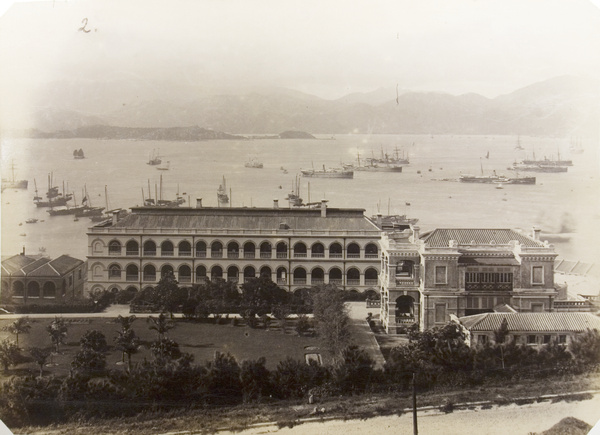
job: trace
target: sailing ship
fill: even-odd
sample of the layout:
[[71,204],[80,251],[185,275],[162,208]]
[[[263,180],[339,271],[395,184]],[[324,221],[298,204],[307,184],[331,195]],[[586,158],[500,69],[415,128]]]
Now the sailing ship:
[[517,143],[515,147],[515,150],[524,150],[524,149],[521,144],[520,140],[520,136],[518,136],[517,139]]
[[15,167],[14,160],[11,164],[11,179],[2,179],[1,186],[2,191],[7,188],[20,189],[28,189],[28,180],[15,180]]
[[152,198],[151,194],[150,183],[148,179],[148,198],[145,197],[144,192],[142,187],[142,192],[143,202],[145,207],[177,207],[182,204],[186,202],[184,198],[179,193],[179,185],[178,187],[176,197],[174,200],[163,199],[163,180],[161,174],[160,178],[158,191],[155,184],[155,198]]
[[325,178],[333,178],[352,179],[354,174],[353,169],[338,168],[334,168],[326,169],[324,164],[322,170],[315,170],[314,168],[309,170],[301,170],[302,177]]
[[162,159],[160,157],[159,152],[158,152],[155,150],[154,149],[150,155],[149,154],[149,159],[147,163],[149,165],[154,166],[159,165],[162,163]]
[[567,166],[559,166],[552,164],[526,164],[523,162],[519,163],[513,163],[514,166],[506,168],[509,170],[531,172],[556,173],[560,173],[569,171]]
[[382,172],[402,172],[403,166],[399,164],[395,163],[391,163],[388,161],[380,161],[377,159],[364,159],[367,161],[361,163],[360,156],[357,152],[357,160],[356,164],[349,164],[343,165],[344,169],[351,170],[359,171]]
[[[72,198],[72,194],[68,194],[60,193],[57,186],[53,186],[53,175],[49,173],[48,178],[48,190],[46,193],[46,200],[38,194],[37,182],[34,177],[35,195],[33,199],[34,204],[38,207],[46,207],[65,206]],[[64,191],[64,183],[63,185],[63,193]]]
[[575,140],[571,139],[571,143],[569,149],[571,154],[581,154],[584,152],[584,148],[582,146],[581,140],[582,139],[578,138]]
[[294,181],[293,186],[292,184],[292,189],[288,195],[287,194],[286,200],[289,202],[291,206],[295,206],[298,207],[303,205],[303,200],[300,196],[300,186],[299,177],[297,176]]
[[219,187],[217,191],[217,196],[219,205],[224,204],[228,204],[229,202],[229,196],[227,195],[226,180],[224,176],[223,177],[223,181],[221,185],[219,185]]
[[247,168],[253,168],[262,169],[263,167],[263,163],[259,161],[255,158],[252,158],[247,161],[244,166]]
[[87,207],[84,205],[77,205],[75,201],[75,205],[71,206],[68,205],[64,206],[55,207],[51,207],[47,212],[50,216],[69,215],[75,215],[83,210]]
[[77,149],[73,151],[73,155],[74,159],[85,159],[85,156],[83,150],[81,149],[77,150]]
[[87,189],[84,185],[84,190],[83,197],[82,201],[83,209],[76,211],[75,216],[78,217],[86,217],[97,216],[101,215],[106,207],[92,206],[91,200],[87,193]]

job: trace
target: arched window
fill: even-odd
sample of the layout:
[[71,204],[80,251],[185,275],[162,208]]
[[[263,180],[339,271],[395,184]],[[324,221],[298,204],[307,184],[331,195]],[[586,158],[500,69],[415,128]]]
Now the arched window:
[[131,240],[127,242],[126,247],[126,255],[132,256],[136,256],[139,255],[139,245],[136,241],[132,240]]
[[39,298],[40,296],[40,286],[38,282],[36,281],[32,281],[28,283],[27,292],[27,297],[30,298]]
[[247,242],[243,244],[244,258],[255,258],[255,254],[256,248],[254,243],[252,242]]
[[161,244],[161,256],[173,256],[174,254],[174,246],[172,242],[170,241],[163,241]]
[[178,245],[178,252],[179,256],[191,256],[192,254],[192,250],[191,245],[189,241],[181,241]]
[[264,277],[270,279],[271,279],[272,272],[271,268],[267,266],[264,266],[260,268],[259,275],[260,277]]
[[365,285],[370,286],[377,286],[378,284],[378,271],[374,268],[369,268],[365,270]]
[[121,277],[121,266],[117,264],[113,264],[111,265],[110,265],[108,270],[109,272],[109,279],[120,279]]
[[365,258],[378,258],[379,254],[378,247],[375,243],[370,243],[365,246]]
[[252,266],[248,266],[244,268],[244,282],[246,282],[256,277],[256,271],[254,267]]
[[149,240],[144,243],[143,248],[143,255],[146,256],[156,256],[156,243],[153,241]]
[[346,279],[347,279],[346,284],[348,285],[357,286],[355,285],[360,285],[360,273],[358,269],[355,268],[351,268],[347,270],[347,274]]
[[55,298],[56,296],[56,286],[54,282],[48,281],[44,283],[43,290],[43,297],[46,298]]
[[143,281],[155,282],[157,278],[156,275],[156,269],[154,265],[149,264],[144,266],[143,271]]
[[276,254],[277,258],[287,258],[288,256],[288,247],[286,243],[284,242],[278,242],[276,246]]
[[206,256],[207,250],[207,246],[205,242],[203,241],[198,241],[195,248],[196,252],[196,257],[201,258],[205,258]]
[[360,258],[360,248],[358,244],[356,243],[350,243],[347,247],[347,258]]
[[196,282],[199,283],[205,282],[207,278],[207,271],[205,266],[201,265],[200,265],[196,267]]
[[237,242],[233,241],[228,243],[227,248],[227,258],[239,258],[239,245]]
[[271,258],[272,254],[272,247],[270,243],[268,242],[262,242],[260,246],[260,258]]
[[137,281],[139,278],[139,270],[137,265],[131,264],[126,267],[126,280],[129,281]]
[[237,266],[232,266],[227,267],[227,280],[231,282],[237,283],[239,280],[239,270]]
[[396,278],[401,279],[403,278],[408,279],[413,278],[414,274],[413,275],[414,267],[414,262],[409,260],[404,260],[397,263],[396,268]]
[[323,269],[319,267],[315,267],[311,272],[311,284],[314,285],[324,284],[325,280],[325,274]]
[[276,272],[277,278],[277,284],[280,285],[286,285],[287,283],[287,269],[284,267],[279,267]]
[[121,244],[120,242],[116,240],[111,240],[113,241],[110,241],[108,246],[109,250],[109,255],[120,255],[121,253]]
[[214,241],[211,245],[211,258],[222,258],[223,256],[223,247],[222,243],[218,241]]
[[334,267],[329,272],[329,283],[337,285],[342,285],[343,282],[342,273],[341,269]]
[[299,242],[294,245],[294,257],[297,258],[303,258],[307,257],[307,248],[306,246],[303,242]]
[[396,298],[396,305],[395,314],[397,321],[403,319],[414,319],[414,299],[410,296],[404,295]]
[[211,268],[211,280],[214,281],[222,280],[223,278],[223,270],[221,267],[221,266],[216,265]]
[[323,244],[318,242],[311,246],[311,257],[314,258],[324,258],[325,254],[325,249]]
[[343,256],[343,250],[341,244],[340,244],[336,242],[330,245],[329,250],[329,257],[332,258],[342,258]]
[[168,265],[163,265],[161,268],[161,278],[163,278],[169,274],[174,275],[174,270],[172,266],[167,264]]
[[190,266],[186,265],[181,265],[178,270],[178,282],[181,283],[191,283],[192,279],[192,274]]
[[297,267],[299,268],[294,269],[293,276],[293,284],[299,285],[303,285],[307,284],[307,273],[305,269],[301,267]]

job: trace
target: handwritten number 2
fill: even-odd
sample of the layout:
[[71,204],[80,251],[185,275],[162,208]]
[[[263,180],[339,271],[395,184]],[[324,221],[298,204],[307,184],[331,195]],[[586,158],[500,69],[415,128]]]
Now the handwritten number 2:
[[86,27],[88,23],[88,19],[86,18],[85,17],[82,21],[83,26],[78,29],[78,31],[82,31],[89,34],[90,30],[86,29]]

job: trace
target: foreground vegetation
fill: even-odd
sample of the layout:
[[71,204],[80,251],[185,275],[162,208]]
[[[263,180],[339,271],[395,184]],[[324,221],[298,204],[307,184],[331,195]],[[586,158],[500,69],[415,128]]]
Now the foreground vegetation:
[[[161,431],[191,428],[177,425],[193,415],[202,416],[193,428],[211,431],[218,427],[243,425],[266,420],[293,422],[299,418],[326,413],[350,418],[389,414],[410,406],[409,397],[415,377],[421,405],[436,404],[442,399],[447,410],[454,403],[478,400],[508,400],[515,397],[598,388],[597,372],[600,361],[600,332],[589,330],[567,348],[552,342],[539,350],[505,341],[509,332],[505,325],[498,330],[494,342],[478,348],[469,348],[459,327],[452,323],[423,332],[410,331],[408,344],[391,349],[383,370],[376,370],[369,354],[351,343],[348,318],[341,293],[333,286],[319,287],[308,293],[303,303],[312,308],[314,319],[301,315],[294,319],[294,333],[300,336],[318,334],[319,346],[327,350],[328,357],[320,365],[318,359],[282,357],[269,367],[264,356],[280,346],[286,334],[271,334],[271,340],[250,346],[263,354],[240,361],[227,351],[217,352],[207,360],[196,363],[195,355],[187,351],[195,344],[200,346],[220,328],[237,330],[217,323],[235,324],[222,314],[222,307],[237,299],[244,312],[244,338],[253,328],[266,333],[271,324],[273,312],[284,312],[275,318],[285,327],[289,311],[278,298],[288,297],[269,283],[257,280],[236,293],[226,285],[205,287],[183,294],[175,283],[166,279],[147,297],[166,312],[149,318],[142,329],[136,316],[120,317],[110,325],[113,335],[112,346],[103,329],[89,329],[81,335],[64,366],[69,372],[48,374],[45,369],[54,356],[65,356],[65,341],[71,326],[58,316],[42,329],[51,348],[33,347],[28,349],[30,363],[39,365],[39,373],[8,376],[0,386],[0,416],[9,427],[44,426],[67,422],[103,424],[102,419],[115,419],[140,433],[143,419],[168,418],[169,422],[160,422]],[[10,367],[18,364],[25,353],[16,342],[6,339],[0,343],[0,360],[7,375]],[[27,321],[19,320],[10,325],[9,332],[16,336],[29,333]],[[174,322],[168,313],[184,306],[187,322]],[[115,369],[106,362],[111,351],[120,353],[120,367]],[[207,322],[206,309],[212,312],[213,326],[194,322]],[[201,336],[195,326],[210,326]],[[184,327],[187,333],[177,336],[174,332]],[[177,340],[187,340],[185,346]]]

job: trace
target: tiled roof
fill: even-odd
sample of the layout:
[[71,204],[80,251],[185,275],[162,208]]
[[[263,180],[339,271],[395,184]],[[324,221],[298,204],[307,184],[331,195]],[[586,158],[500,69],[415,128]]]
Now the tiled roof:
[[2,262],[3,269],[12,276],[58,277],[62,276],[78,266],[84,263],[82,260],[76,259],[67,255],[63,255],[54,260],[44,257],[34,256],[16,255]]
[[574,332],[583,331],[587,329],[596,329],[600,331],[600,317],[594,315],[590,313],[580,312],[555,312],[551,313],[486,313],[463,317],[459,318],[461,324],[471,331],[488,332],[498,330],[504,318],[507,320],[509,332]]
[[72,270],[80,265],[84,263],[83,261],[69,256],[70,255],[61,255],[61,256],[51,261],[50,264],[58,273],[62,275]]
[[35,262],[39,262],[41,258],[38,256],[31,256],[18,254],[8,258],[2,261],[2,267],[4,271],[11,275],[18,273],[23,274],[22,269]]
[[437,229],[423,236],[426,245],[430,247],[448,247],[450,239],[456,241],[459,245],[482,244],[491,244],[492,240],[496,245],[506,245],[510,242],[516,240],[521,244],[528,247],[539,247],[544,246],[542,242],[536,241],[531,238],[510,229]]
[[279,230],[284,223],[291,230],[372,231],[379,234],[378,228],[364,216],[362,209],[327,209],[327,217],[321,217],[321,209],[276,209],[254,208],[208,208],[192,209],[188,208],[154,209],[135,208],[131,214],[111,226],[115,228],[132,228],[157,229],[161,228],[184,229],[210,229]]

